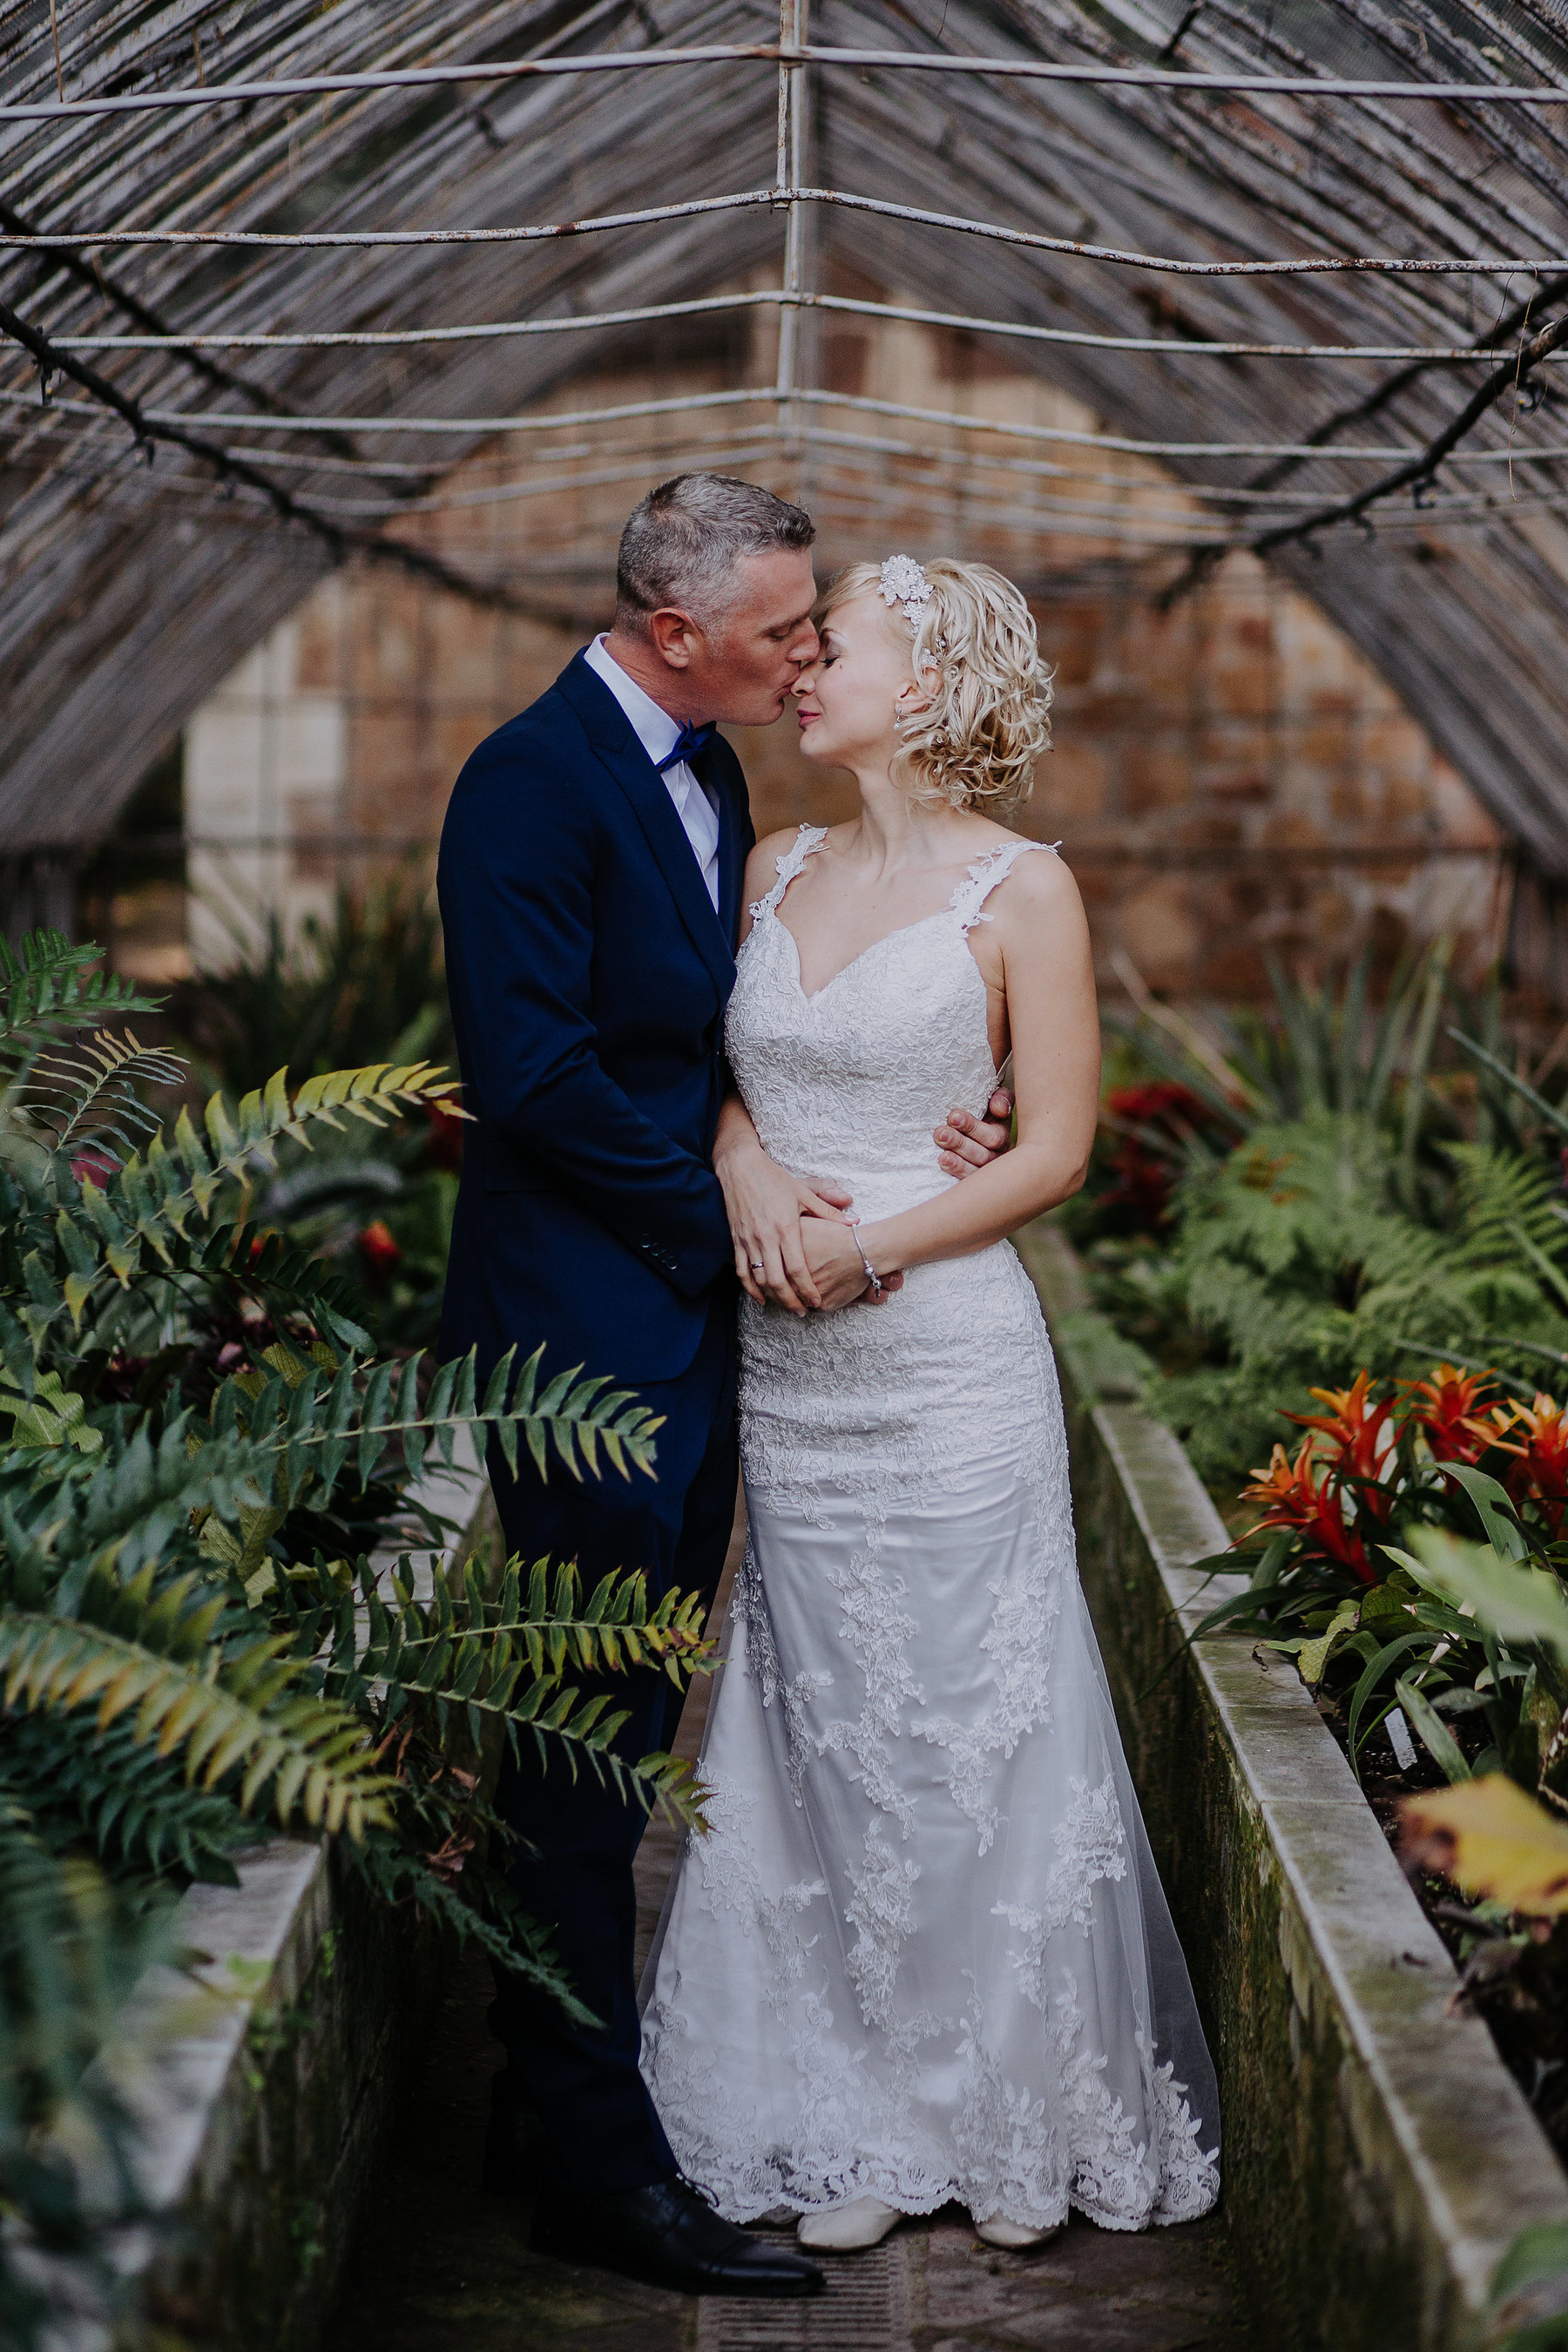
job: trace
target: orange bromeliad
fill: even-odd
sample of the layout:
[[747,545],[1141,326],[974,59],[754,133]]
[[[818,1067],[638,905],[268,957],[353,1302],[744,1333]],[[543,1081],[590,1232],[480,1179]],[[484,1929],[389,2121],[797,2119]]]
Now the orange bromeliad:
[[1306,1437],[1293,1464],[1280,1444],[1275,1445],[1268,1468],[1255,1470],[1252,1482],[1243,1491],[1243,1498],[1265,1505],[1264,1516],[1248,1533],[1268,1528],[1298,1529],[1364,1583],[1375,1582],[1377,1572],[1369,1560],[1359,1533],[1343,1519],[1339,1465],[1328,1465],[1320,1483],[1313,1478],[1313,1437]]
[[1376,1489],[1381,1469],[1394,1441],[1387,1426],[1394,1407],[1393,1399],[1371,1401],[1372,1374],[1363,1367],[1348,1391],[1314,1388],[1309,1392],[1331,1409],[1325,1416],[1285,1415],[1301,1425],[1328,1438],[1335,1452],[1330,1473],[1336,1480],[1352,1482],[1362,1488],[1367,1506],[1379,1519],[1388,1519],[1391,1498]]
[[1434,1462],[1473,1463],[1498,1437],[1492,1423],[1481,1416],[1481,1401],[1486,1391],[1493,1386],[1497,1375],[1491,1371],[1466,1372],[1446,1362],[1438,1365],[1427,1380],[1399,1381],[1400,1418],[1422,1430]]
[[[1516,1503],[1534,1501],[1546,1524],[1551,1540],[1558,1540],[1568,1499],[1568,1410],[1545,1391],[1538,1391],[1531,1408],[1517,1404],[1499,1404],[1492,1409],[1491,1442],[1517,1458],[1505,1482]],[[1523,1443],[1510,1443],[1511,1435],[1523,1431]]]

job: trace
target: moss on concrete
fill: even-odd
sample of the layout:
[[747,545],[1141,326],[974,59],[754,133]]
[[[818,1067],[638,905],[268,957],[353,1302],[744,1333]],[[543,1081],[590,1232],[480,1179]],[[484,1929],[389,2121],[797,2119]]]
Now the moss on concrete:
[[196,2182],[178,2218],[173,2243],[155,2273],[155,2304],[189,2336],[228,2352],[315,2352],[372,2172],[437,1992],[438,1938],[414,1916],[378,1906],[348,1873],[323,1869],[258,1999],[206,2137]]

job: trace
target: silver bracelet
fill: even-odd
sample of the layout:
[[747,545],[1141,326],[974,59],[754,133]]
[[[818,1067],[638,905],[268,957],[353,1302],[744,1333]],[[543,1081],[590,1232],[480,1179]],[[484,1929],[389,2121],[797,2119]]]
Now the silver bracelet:
[[872,1265],[865,1250],[858,1230],[858,1220],[850,1220],[849,1226],[867,1274],[871,1290],[879,1298],[882,1294],[884,1286],[877,1270]]

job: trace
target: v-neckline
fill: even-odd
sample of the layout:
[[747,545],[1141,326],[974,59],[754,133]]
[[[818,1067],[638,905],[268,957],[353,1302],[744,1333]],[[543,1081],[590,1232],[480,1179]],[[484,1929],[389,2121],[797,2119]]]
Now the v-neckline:
[[[773,919],[790,943],[793,952],[794,976],[798,994],[806,1005],[813,1005],[872,953],[890,941],[956,915],[957,910],[950,905],[913,922],[897,927],[878,938],[841,967],[814,992],[805,991],[799,943],[784,922],[777,908],[768,909]],[[966,957],[984,987],[984,978],[972,952],[966,949]]]

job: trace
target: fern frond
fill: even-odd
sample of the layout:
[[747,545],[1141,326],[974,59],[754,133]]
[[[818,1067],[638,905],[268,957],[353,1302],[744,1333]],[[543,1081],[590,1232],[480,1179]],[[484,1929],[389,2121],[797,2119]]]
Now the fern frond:
[[118,975],[102,971],[100,950],[93,944],[74,945],[63,933],[39,929],[25,936],[15,949],[0,938],[0,1062],[16,1066],[57,1040],[63,1034],[100,1026],[105,1012],[155,1012],[160,1000],[144,997]]
[[606,1575],[585,1595],[574,1563],[558,1564],[552,1585],[548,1559],[534,1562],[524,1596],[521,1563],[514,1559],[505,1567],[492,1617],[487,1615],[486,1631],[521,1640],[534,1677],[556,1680],[567,1670],[584,1673],[617,1672],[652,1663],[662,1664],[679,1688],[682,1674],[706,1670],[716,1647],[702,1635],[704,1612],[700,1596],[671,1590],[649,1611],[644,1575]]
[[210,1789],[236,1769],[244,1772],[237,1801],[247,1812],[265,1789],[279,1824],[287,1828],[299,1809],[309,1824],[362,1839],[369,1823],[387,1819],[386,1787],[361,1720],[331,1701],[287,1693],[298,1666],[279,1662],[278,1640],[255,1642],[212,1662],[171,1655],[97,1624],[25,1612],[0,1614],[0,1668],[6,1708],[69,1710],[94,1705],[100,1730],[132,1710],[137,1739],[162,1756],[182,1753],[190,1781]]
[[171,1265],[174,1240],[185,1241],[191,1221],[208,1222],[225,1182],[240,1180],[253,1166],[275,1167],[277,1144],[286,1135],[308,1149],[312,1124],[342,1129],[341,1113],[379,1128],[407,1107],[437,1103],[454,1113],[458,1082],[424,1062],[334,1072],[309,1079],[290,1097],[283,1070],[232,1107],[219,1092],[207,1104],[202,1131],[182,1109],[171,1148],[157,1137],[100,1186],[89,1179],[61,1202],[58,1227],[59,1245],[73,1265],[67,1303],[79,1328],[87,1298],[110,1274],[124,1287],[147,1261]]
[[49,1149],[58,1153],[80,1149],[90,1141],[101,1154],[128,1153],[134,1149],[132,1135],[144,1139],[159,1131],[163,1120],[140,1099],[137,1085],[174,1086],[183,1082],[185,1066],[181,1059],[157,1049],[143,1047],[129,1029],[118,1036],[101,1029],[68,1052],[53,1049],[39,1054],[30,1066],[22,1099],[32,1129],[42,1127]]
[[432,1449],[449,1467],[459,1431],[492,1428],[514,1475],[520,1459],[520,1434],[542,1477],[552,1455],[574,1477],[599,1473],[599,1448],[623,1477],[655,1475],[656,1436],[664,1421],[627,1391],[610,1389],[604,1376],[584,1378],[579,1365],[539,1386],[540,1349],[512,1383],[513,1349],[501,1360],[479,1396],[476,1353],[440,1367],[421,1406],[423,1354],[365,1367],[309,1360],[280,1343],[264,1351],[271,1378],[247,1372],[223,1382],[214,1402],[213,1427],[241,1429],[257,1453],[258,1475],[266,1481],[269,1459],[274,1495],[288,1505],[297,1502],[313,1479],[327,1500],[350,1463],[362,1488],[392,1465],[417,1478]]
[[658,1801],[677,1819],[696,1823],[701,1798],[685,1767],[662,1755],[630,1762],[616,1751],[615,1740],[628,1717],[604,1690],[589,1697],[563,1679],[568,1672],[604,1675],[637,1666],[661,1665],[678,1688],[690,1673],[708,1670],[714,1648],[703,1638],[700,1599],[672,1591],[650,1609],[643,1578],[607,1576],[585,1597],[574,1567],[538,1561],[526,1579],[515,1559],[508,1564],[493,1600],[475,1562],[455,1572],[434,1561],[430,1601],[415,1599],[405,1573],[390,1600],[363,1570],[358,1604],[320,1570],[322,1607],[300,1623],[299,1645],[315,1650],[331,1622],[326,1686],[352,1707],[375,1689],[385,1692],[389,1717],[417,1699],[465,1716],[477,1744],[483,1717],[497,1719],[531,1737],[542,1762],[556,1744],[574,1774],[580,1762],[645,1807]]
[[[548,1935],[528,1916],[511,1887],[496,1873],[479,1865],[479,1899],[473,1901],[395,1841],[381,1834],[352,1852],[354,1865],[374,1892],[390,1904],[412,1898],[463,1942],[475,1946],[489,1958],[549,1999],[568,2020],[595,2029],[605,2022],[582,2001],[552,1947]],[[471,1860],[465,1882],[474,1874]]]
[[227,1796],[190,1788],[175,1758],[163,1758],[138,1740],[134,1725],[121,1720],[101,1734],[87,1712],[17,1714],[9,1718],[0,1756],[0,1790],[26,1804],[55,1844],[78,1841],[85,1831],[104,1864],[119,1872],[178,1870],[193,1879],[226,1884],[238,1883],[230,1851],[267,1831],[239,1815]]
[[142,1968],[157,1931],[119,1900],[92,1863],[79,1853],[56,1852],[39,1833],[29,1808],[8,1791],[0,1790],[0,2126],[26,2126],[70,2093],[113,2012]]

